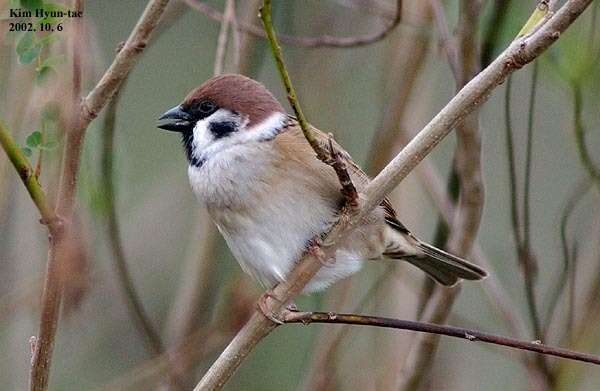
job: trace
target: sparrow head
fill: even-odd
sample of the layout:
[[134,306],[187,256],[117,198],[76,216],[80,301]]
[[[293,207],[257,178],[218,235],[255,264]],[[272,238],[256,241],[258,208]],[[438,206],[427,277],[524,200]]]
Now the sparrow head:
[[225,74],[211,78],[189,93],[181,104],[167,111],[159,117],[159,128],[181,133],[189,164],[199,167],[208,159],[220,152],[234,146],[250,142],[272,139],[281,128],[286,118],[285,110],[272,94],[260,83],[241,75],[233,74]]

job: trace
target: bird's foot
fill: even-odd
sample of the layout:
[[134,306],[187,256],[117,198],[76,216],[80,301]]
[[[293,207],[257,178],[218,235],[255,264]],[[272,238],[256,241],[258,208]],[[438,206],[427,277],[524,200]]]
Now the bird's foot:
[[258,308],[265,317],[270,320],[276,324],[280,325],[284,323],[283,318],[280,314],[275,313],[272,309],[271,305],[269,304],[269,300],[274,300],[279,302],[280,301],[277,297],[276,298],[272,289],[268,289],[259,299],[257,303]]
[[273,289],[269,289],[258,299],[257,305],[260,311],[266,318],[279,325],[284,324],[287,314],[300,312],[298,308],[295,303],[291,302],[285,306],[285,307],[279,314],[273,311],[269,300],[273,300],[278,302],[282,302],[274,295]]
[[317,238],[313,238],[308,242],[307,253],[314,257],[318,259],[322,265],[326,267],[330,267],[335,264],[335,258],[332,257],[328,258],[325,253],[321,248],[322,244],[321,240]]

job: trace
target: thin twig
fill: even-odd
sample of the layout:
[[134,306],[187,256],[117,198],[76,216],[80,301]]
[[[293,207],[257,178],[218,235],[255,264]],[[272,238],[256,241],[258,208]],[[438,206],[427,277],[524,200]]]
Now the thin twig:
[[534,337],[539,338],[544,338],[535,292],[537,272],[537,265],[536,258],[531,247],[530,220],[530,193],[531,177],[532,155],[533,137],[535,106],[535,99],[537,87],[538,61],[533,61],[533,66],[528,111],[527,134],[525,162],[525,170],[523,190],[523,219],[522,240],[518,247],[520,261],[523,267],[525,287],[530,316],[534,331]]
[[213,75],[218,75],[223,73],[223,69],[227,50],[228,34],[234,11],[233,6],[233,0],[227,0],[225,6],[225,12],[222,20],[218,37],[217,42],[217,51],[216,49],[214,68]]
[[[123,246],[116,207],[116,198],[114,180],[114,158],[114,139],[117,110],[120,96],[127,81],[124,81],[121,88],[113,97],[108,105],[102,128],[103,139],[102,166],[103,189],[107,212],[107,228],[110,246],[116,270],[116,274],[135,327],[144,339],[152,356],[159,356],[165,353],[165,347],[159,334],[154,327],[150,318],[134,285]],[[168,378],[173,388],[183,389],[181,382],[172,366],[168,365]]]
[[[354,229],[358,221],[366,216],[381,203],[385,196],[403,180],[425,156],[427,156],[452,129],[455,124],[484,102],[495,88],[511,73],[533,60],[559,38],[560,34],[568,28],[590,4],[592,0],[568,0],[563,7],[544,23],[539,29],[529,36],[515,40],[496,60],[469,82],[367,186],[362,194],[358,210],[353,213],[341,211],[341,217],[326,234],[321,249],[325,256],[333,256],[336,248],[335,243]],[[258,343],[276,327],[275,323],[256,309],[249,320],[205,374],[194,390],[217,390],[222,388]],[[271,308],[274,313],[278,313],[286,304],[296,296],[321,268],[322,261],[312,252],[303,255],[285,281],[273,288],[271,295],[274,299]]]
[[[547,290],[551,294],[548,306],[548,310],[546,318],[546,322],[547,326],[545,332],[546,336],[548,333],[548,329],[553,322],[558,306],[559,300],[561,298],[570,275],[573,270],[571,253],[568,241],[567,232],[569,220],[579,202],[585,196],[592,186],[592,182],[588,181],[580,181],[572,190],[565,204],[561,217],[559,230],[563,262],[563,267],[556,284],[555,288]],[[566,333],[573,333],[573,326],[571,320],[574,316],[568,316],[567,328],[565,330]],[[575,310],[569,306],[568,314]],[[569,341],[570,337],[565,339]]]
[[515,246],[517,249],[521,242],[521,231],[520,216],[518,208],[518,190],[517,185],[516,162],[514,149],[513,132],[511,112],[510,101],[511,103],[512,77],[508,76],[506,83],[504,101],[505,129],[506,143],[508,158],[509,190],[510,200],[511,222],[513,238]]
[[545,345],[536,341],[530,342],[477,331],[471,329],[390,318],[352,314],[341,314],[330,312],[288,312],[283,320],[285,324],[298,323],[307,325],[313,323],[340,324],[349,324],[408,330],[465,339],[471,342],[481,342],[504,346],[577,361],[600,365],[600,356]]
[[487,23],[485,23],[486,27],[486,31],[483,35],[481,49],[481,62],[483,66],[486,66],[493,58],[494,53],[507,15],[510,8],[511,0],[495,0],[493,2],[491,14]]
[[583,125],[582,114],[583,101],[582,96],[581,85],[577,82],[573,82],[571,85],[573,95],[574,127],[574,132],[577,149],[580,161],[587,173],[600,190],[600,167],[596,166],[590,154],[585,141],[585,129]]
[[230,7],[231,14],[230,18],[232,30],[232,41],[233,45],[232,64],[234,69],[239,72],[241,60],[241,49],[242,41],[239,26],[238,18],[236,14],[236,0],[232,0],[226,4]]
[[446,16],[442,5],[439,0],[429,0],[433,11],[434,20],[439,36],[441,46],[446,54],[447,60],[455,80],[460,80],[460,68],[458,62],[458,51],[455,42],[451,37]]
[[294,88],[285,65],[282,52],[280,47],[273,27],[271,9],[271,0],[264,0],[263,5],[260,9],[259,14],[262,21],[279,72],[286,90],[288,100],[296,116],[304,136],[316,154],[318,159],[331,166],[334,170],[342,187],[342,194],[350,207],[355,208],[358,204],[358,195],[355,187],[346,168],[346,164],[340,154],[335,149],[332,140],[333,136],[329,134],[329,143],[328,148],[324,147],[316,138],[307,121],[301,108]]
[[48,200],[35,174],[34,170],[20,148],[14,140],[2,122],[0,122],[0,143],[6,154],[13,165],[29,194],[32,200],[39,211],[41,216],[41,221],[48,226],[49,231],[59,233],[62,222],[55,213]]
[[[314,48],[326,47],[333,48],[345,48],[365,46],[380,41],[389,35],[401,21],[402,4],[402,0],[397,0],[397,4],[396,13],[392,21],[388,21],[382,29],[376,32],[359,36],[347,37],[336,37],[328,35],[314,36],[292,36],[279,34],[278,37],[282,43],[295,46]],[[223,14],[213,7],[198,0],[184,0],[190,7],[201,12],[213,20],[221,22],[224,18]],[[254,36],[264,38],[268,38],[264,30],[259,27],[247,22],[239,21],[239,29]]]

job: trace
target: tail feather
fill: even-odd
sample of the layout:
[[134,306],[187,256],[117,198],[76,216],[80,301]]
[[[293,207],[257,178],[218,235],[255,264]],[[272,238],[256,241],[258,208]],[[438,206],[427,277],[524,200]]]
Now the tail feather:
[[412,264],[422,270],[439,283],[446,286],[451,286],[456,284],[460,279],[473,280],[479,280],[487,277],[487,272],[479,267],[465,260],[434,247],[426,243],[418,241],[416,245],[422,254],[408,255],[404,252],[398,253],[387,253],[384,255],[397,259],[402,259]]

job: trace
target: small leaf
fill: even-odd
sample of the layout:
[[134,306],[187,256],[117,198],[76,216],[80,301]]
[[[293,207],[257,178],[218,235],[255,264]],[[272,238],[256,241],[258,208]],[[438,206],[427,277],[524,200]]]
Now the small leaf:
[[40,83],[41,82],[52,72],[56,73],[56,71],[54,67],[49,65],[41,65],[37,67],[36,68],[36,82]]
[[26,51],[31,50],[31,49],[34,45],[34,37],[33,32],[25,32],[19,39],[16,46],[16,52],[19,56]]
[[25,32],[21,37],[18,42],[16,46],[16,52],[19,57],[19,62],[25,65],[31,63],[40,53],[41,47],[35,42],[33,32]]
[[28,157],[31,157],[32,155],[32,150],[30,148],[26,147],[22,147],[21,149],[24,155]]
[[29,147],[34,148],[38,147],[41,143],[42,139],[42,134],[38,131],[34,131],[27,137],[26,141],[26,145]]
[[56,72],[56,65],[60,63],[64,60],[64,55],[58,55],[56,56],[52,56],[45,59],[43,61],[40,65],[36,67],[36,81],[39,82],[43,81],[46,77],[48,75],[53,72]]
[[525,24],[518,33],[517,38],[521,37],[528,34],[529,32],[533,30],[548,13],[549,12],[548,5],[544,3],[540,2]]
[[43,0],[20,0],[21,7],[24,8],[32,10],[43,8],[44,5]]

